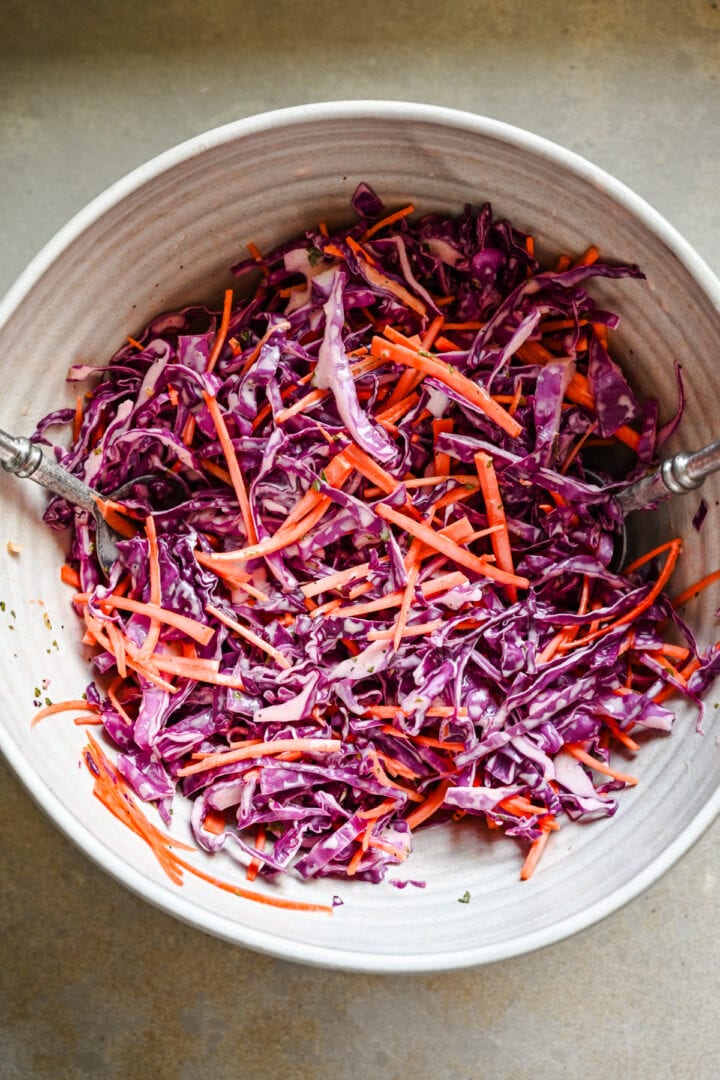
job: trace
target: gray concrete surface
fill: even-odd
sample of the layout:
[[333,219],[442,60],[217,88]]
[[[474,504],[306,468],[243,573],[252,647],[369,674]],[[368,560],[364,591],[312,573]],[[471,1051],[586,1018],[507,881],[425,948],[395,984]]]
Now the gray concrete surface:
[[[552,1077],[715,1078],[720,1047],[719,824],[649,892],[598,926],[541,953],[459,975],[405,978],[334,974],[276,961],[215,941],[168,918],[126,892],[79,855],[38,811],[4,766],[0,766],[0,1077],[7,1078],[205,1078],[377,1080],[545,1080]],[[387,97],[452,105],[509,121],[564,143],[605,167],[647,197],[720,271],[720,11],[716,2],[471,2],[234,2],[138,2],[6,0],[0,8],[0,292],[7,287],[40,246],[87,200],[147,157],[201,130],[266,108],[332,98]]]

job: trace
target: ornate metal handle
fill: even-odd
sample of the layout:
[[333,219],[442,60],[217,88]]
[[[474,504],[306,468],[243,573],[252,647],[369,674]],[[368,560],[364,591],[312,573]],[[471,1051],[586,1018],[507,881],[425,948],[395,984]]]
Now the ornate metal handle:
[[35,482],[95,515],[97,510],[96,499],[98,495],[95,491],[61,467],[44,454],[40,446],[21,436],[13,436],[0,429],[0,464],[4,470],[19,477],[31,479]]
[[720,469],[720,439],[694,452],[683,451],[666,460],[656,472],[630,485],[617,495],[617,499],[625,514],[648,506],[663,500],[672,494],[681,494],[699,488],[706,477]]

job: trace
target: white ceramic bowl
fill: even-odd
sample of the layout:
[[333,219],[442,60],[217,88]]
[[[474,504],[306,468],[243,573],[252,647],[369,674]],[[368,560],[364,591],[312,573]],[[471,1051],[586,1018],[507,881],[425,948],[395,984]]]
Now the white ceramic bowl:
[[[646,203],[604,172],[555,144],[495,121],[436,107],[388,102],[350,102],[298,107],[240,121],[193,139],[139,168],[91,203],[38,255],[0,306],[1,427],[29,435],[37,417],[73,399],[63,380],[71,361],[102,362],[153,314],[199,299],[217,300],[248,240],[265,249],[320,219],[347,219],[349,198],[360,180],[368,181],[391,207],[412,199],[420,210],[449,210],[490,199],[497,214],[534,233],[543,250],[580,252],[593,242],[613,260],[640,264],[648,282],[605,283],[595,291],[624,316],[618,340],[637,388],[659,397],[666,414],[676,403],[672,358],[683,362],[689,394],[681,440],[696,446],[717,435],[715,404],[720,397],[720,284],[686,242]],[[52,700],[77,697],[88,681],[78,627],[58,576],[63,541],[40,524],[43,495],[34,485],[0,476],[2,534],[0,548],[0,658],[0,744],[16,773],[54,822],[87,854],[125,885],[175,916],[225,939],[285,958],[351,970],[412,972],[458,968],[516,955],[561,939],[607,915],[649,885],[687,849],[720,810],[719,757],[711,699],[705,737],[695,734],[695,710],[679,706],[676,734],[648,742],[633,767],[642,783],[622,794],[616,818],[583,826],[566,825],[555,835],[532,882],[517,879],[523,852],[510,840],[488,843],[473,826],[430,829],[421,835],[403,876],[427,881],[426,888],[286,880],[279,889],[284,896],[326,902],[336,893],[345,901],[332,916],[285,912],[238,899],[190,876],[181,888],[168,881],[148,848],[93,799],[88,773],[77,766],[85,735],[67,716],[52,717],[31,732],[34,689],[49,677]],[[688,541],[677,587],[720,565],[717,516],[718,485],[709,484],[711,516],[700,535],[690,525],[698,500],[691,496],[650,519],[645,528],[660,539],[680,529]],[[716,599],[707,592],[695,602],[687,618],[705,644],[713,638]],[[197,855],[212,872],[243,883],[232,863]],[[173,831],[185,836],[187,817],[178,808]],[[19,558],[4,554],[8,538],[24,546]],[[471,902],[457,903],[467,889]]]

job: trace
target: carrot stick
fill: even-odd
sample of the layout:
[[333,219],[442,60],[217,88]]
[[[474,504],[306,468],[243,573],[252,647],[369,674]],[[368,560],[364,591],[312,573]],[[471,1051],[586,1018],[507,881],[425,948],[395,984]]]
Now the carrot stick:
[[445,555],[453,561],[470,569],[480,575],[488,577],[503,584],[515,585],[520,588],[529,588],[529,582],[527,578],[505,572],[461,547],[453,541],[411,518],[392,509],[384,504],[379,504],[376,508],[377,515],[402,528],[411,535],[420,539],[434,549]]
[[[246,874],[247,880],[251,882],[255,880],[264,862],[258,857],[254,857],[248,866]],[[267,832],[264,825],[261,824],[258,828],[255,844],[255,849],[261,852],[265,850]]]
[[79,573],[66,564],[64,564],[60,570],[60,579],[66,584],[77,589],[81,584]]
[[440,808],[444,801],[450,781],[447,779],[440,782],[431,794],[408,815],[405,819],[410,829],[415,828],[434,814],[436,810]]
[[[418,624],[414,624],[403,629],[400,635],[401,638],[420,636],[431,633],[435,630],[441,627],[444,623],[444,619],[437,619],[426,623]],[[375,630],[367,632],[367,639],[370,641],[378,641],[394,639],[396,635],[396,629],[389,629],[387,630]]]
[[682,541],[678,539],[663,545],[631,565],[635,567],[661,551],[668,550],[668,556],[664,567],[654,586],[645,598],[627,613],[606,626],[597,628],[586,635],[559,647],[566,649],[585,645],[589,643],[613,629],[633,621],[652,605],[669,580],[682,547]]
[[575,266],[578,267],[593,265],[599,258],[599,249],[592,244],[581,257],[576,261]]
[[699,595],[700,592],[720,579],[720,570],[716,570],[700,579],[673,598],[672,603],[673,607],[677,609],[692,599]]
[[444,318],[442,315],[438,315],[431,323],[421,340],[420,348],[424,350],[429,350],[435,342],[441,329],[443,328]]
[[433,357],[396,344],[391,344],[379,337],[373,337],[371,351],[373,355],[413,369],[424,375],[432,377],[464,397],[469,403],[482,411],[509,435],[515,438],[522,431],[521,425],[493,400],[486,390],[474,383],[455,368]]
[[[202,645],[207,645],[212,638],[215,632],[212,628],[190,617],[179,614],[154,603],[146,603],[110,594],[104,598],[96,598],[96,603],[102,607],[112,607],[121,610],[141,614],[172,626],[181,631]],[[89,597],[88,593],[78,593],[73,598],[74,603],[86,603]]]
[[521,880],[529,880],[535,870],[547,843],[551,830],[549,826],[544,824],[545,818],[539,824],[542,830],[541,836],[532,842],[531,846],[522,867],[520,874]]
[[241,512],[247,537],[251,543],[255,543],[258,539],[245,484],[236,454],[223,417],[216,398],[203,391],[203,396],[220,441]]
[[268,642],[217,608],[208,604],[205,609],[207,613],[213,616],[240,636],[272,657],[279,666],[285,669],[290,669],[293,665],[283,654]]
[[209,373],[213,371],[224,345],[229,325],[232,310],[233,290],[229,289],[225,291],[223,310],[220,325],[214,339],[213,346],[209,356],[206,371]]
[[636,777],[614,770],[610,766],[588,754],[579,744],[566,743],[562,748],[576,759],[594,770],[631,786],[637,785],[638,781]]
[[362,239],[366,241],[382,229],[411,214],[415,211],[415,207],[412,203],[377,222],[364,233]]
[[[514,574],[514,565],[506,518],[493,461],[489,454],[480,451],[473,455],[486,508],[489,526],[501,526],[500,530],[492,534],[491,541],[498,567],[510,574]],[[517,591],[514,586],[509,586],[506,592],[511,603],[517,602]]]
[[86,711],[98,714],[98,709],[93,705],[84,699],[75,699],[49,705],[41,708],[34,715],[31,722],[31,727],[35,726],[42,720],[49,716],[68,711]]
[[178,770],[178,776],[191,775],[217,767],[259,757],[279,754],[289,751],[298,751],[302,753],[333,753],[342,749],[342,741],[337,739],[287,738],[241,747],[232,750],[210,754],[201,761]]
[[325,592],[340,588],[360,577],[364,577],[369,568],[369,563],[365,562],[317,580],[301,586],[301,590],[306,598],[310,598]]
[[350,444],[340,455],[358,471],[362,473],[372,483],[379,487],[388,494],[393,494],[399,486],[398,482],[384,469],[378,464],[361,448],[355,444]]

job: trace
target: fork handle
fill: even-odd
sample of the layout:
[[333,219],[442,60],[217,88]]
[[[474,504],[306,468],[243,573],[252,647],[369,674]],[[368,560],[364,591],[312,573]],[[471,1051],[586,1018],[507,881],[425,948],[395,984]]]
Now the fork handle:
[[0,429],[0,465],[6,471],[20,478],[28,478],[94,515],[97,511],[97,493],[87,485],[45,455],[39,445],[22,436],[14,436]]
[[625,514],[662,500],[673,494],[682,494],[699,488],[706,477],[720,469],[720,439],[694,452],[683,451],[666,460],[656,472],[628,486],[616,496]]

